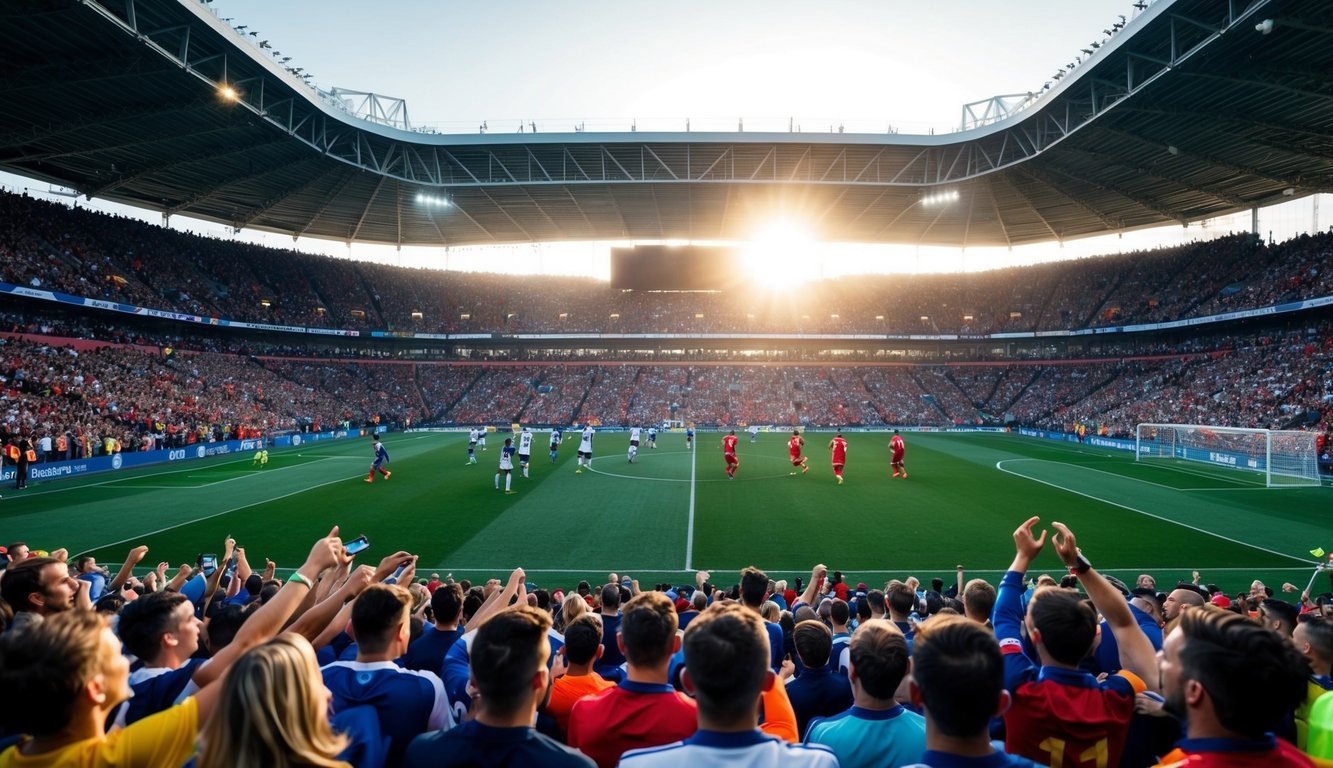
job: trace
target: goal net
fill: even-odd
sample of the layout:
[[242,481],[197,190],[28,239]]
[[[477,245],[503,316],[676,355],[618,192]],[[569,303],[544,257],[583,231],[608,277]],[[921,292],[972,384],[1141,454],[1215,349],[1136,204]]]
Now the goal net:
[[1269,430],[1200,425],[1143,423],[1136,427],[1136,461],[1168,460],[1197,462],[1223,468],[1249,472],[1262,476],[1267,487],[1282,487],[1320,485],[1320,480],[1315,442],[1316,433],[1296,430]]

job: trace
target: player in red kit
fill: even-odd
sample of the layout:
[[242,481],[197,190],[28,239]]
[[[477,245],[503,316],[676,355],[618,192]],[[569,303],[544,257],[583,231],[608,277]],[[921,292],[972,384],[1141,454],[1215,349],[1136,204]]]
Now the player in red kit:
[[900,476],[904,479],[908,478],[904,463],[905,447],[905,443],[898,430],[894,430],[894,434],[889,444],[892,454],[891,463],[894,479]]
[[726,464],[726,472],[729,477],[734,479],[739,463],[736,453],[736,447],[738,443],[738,439],[735,434],[734,429],[722,440],[722,444],[724,451],[724,457]]
[[838,484],[843,484],[843,468],[845,464],[845,459],[847,443],[839,431],[829,444],[832,454],[832,466]]
[[[805,442],[798,430],[794,430],[793,435],[789,441],[789,453],[791,458],[791,462],[794,467],[798,466],[802,468],[802,474],[808,473],[808,461],[807,457],[802,456],[802,448]],[[797,474],[792,471],[791,476]]]

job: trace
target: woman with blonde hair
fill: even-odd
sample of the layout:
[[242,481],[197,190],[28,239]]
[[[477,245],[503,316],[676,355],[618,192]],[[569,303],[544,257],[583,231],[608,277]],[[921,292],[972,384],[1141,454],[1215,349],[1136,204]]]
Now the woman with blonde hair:
[[349,768],[349,764],[336,758],[348,744],[347,738],[334,732],[329,721],[330,693],[324,685],[312,646],[303,636],[284,634],[247,652],[236,661],[225,680],[217,708],[204,729],[204,748],[198,764],[199,768],[232,768],[236,766],[266,766],[272,768]]
[[579,616],[590,611],[584,598],[575,592],[572,592],[563,599],[561,610],[561,628],[568,626]]

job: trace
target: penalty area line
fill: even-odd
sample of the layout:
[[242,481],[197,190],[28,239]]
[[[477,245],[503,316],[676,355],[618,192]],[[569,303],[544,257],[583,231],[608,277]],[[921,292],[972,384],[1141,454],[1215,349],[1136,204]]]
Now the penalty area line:
[[1142,510],[1117,502],[1105,499],[1051,482],[1042,480],[1007,469],[1003,466],[1008,460],[996,461],[996,470],[1018,477],[1113,506],[1223,540],[1231,543],[1250,548],[1291,560],[1306,562],[1303,558],[1238,540],[1191,525]]

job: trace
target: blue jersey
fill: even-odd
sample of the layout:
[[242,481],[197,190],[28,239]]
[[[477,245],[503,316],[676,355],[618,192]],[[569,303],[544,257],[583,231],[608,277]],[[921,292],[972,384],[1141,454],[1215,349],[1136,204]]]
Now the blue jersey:
[[691,428],[686,431],[687,438],[692,439],[694,436],[694,430]]
[[372,707],[378,715],[382,734],[389,739],[390,764],[398,764],[410,741],[417,735],[430,730],[446,729],[454,725],[441,681],[433,672],[404,670],[391,662],[373,662],[337,661],[322,668],[323,681],[333,696],[331,704],[334,713],[362,705]]
[[377,442],[374,444],[375,454],[375,461],[377,464],[383,462],[389,462],[389,457],[387,451],[382,443]]
[[512,457],[516,453],[517,449],[512,445],[507,445],[503,447],[502,451],[505,457]]

